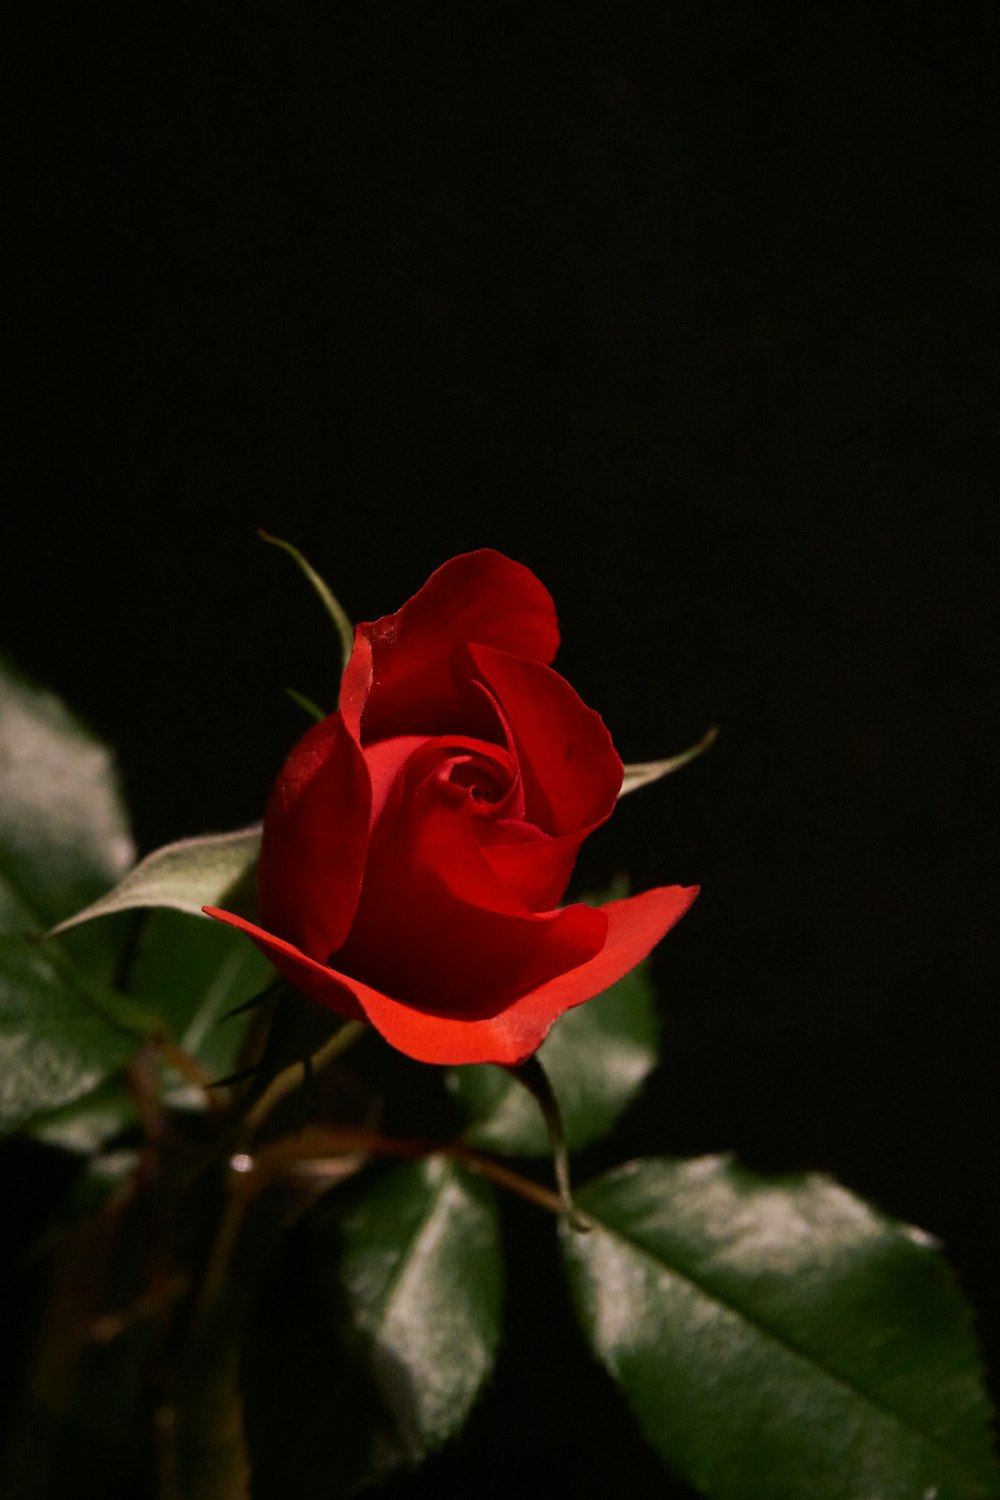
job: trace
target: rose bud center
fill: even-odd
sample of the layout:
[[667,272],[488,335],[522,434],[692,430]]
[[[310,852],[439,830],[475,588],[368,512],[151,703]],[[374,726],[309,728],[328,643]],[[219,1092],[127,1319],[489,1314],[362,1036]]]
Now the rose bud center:
[[446,781],[452,786],[467,791],[475,802],[493,805],[503,802],[512,789],[512,778],[504,769],[482,756],[470,754],[456,759],[449,764],[445,772]]

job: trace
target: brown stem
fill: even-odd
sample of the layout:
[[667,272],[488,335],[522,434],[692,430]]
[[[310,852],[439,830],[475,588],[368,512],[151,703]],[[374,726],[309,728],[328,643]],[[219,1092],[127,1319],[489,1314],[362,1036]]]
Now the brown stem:
[[317,1073],[341,1055],[365,1033],[366,1027],[362,1021],[348,1021],[322,1046],[313,1054],[308,1064],[298,1061],[290,1065],[274,1076],[263,1093],[244,1118],[243,1125],[248,1134],[254,1134],[276,1105],[303,1082],[308,1072]]
[[[562,1196],[490,1157],[475,1151],[460,1142],[444,1144],[382,1136],[378,1132],[352,1127],[311,1127],[295,1137],[287,1137],[268,1144],[255,1157],[241,1156],[230,1180],[230,1190],[233,1195],[234,1217],[240,1218],[256,1195],[282,1176],[306,1173],[332,1158],[348,1156],[392,1156],[407,1159],[420,1159],[436,1155],[451,1159],[555,1215],[564,1216],[567,1207]],[[232,1223],[224,1219],[222,1229],[228,1239],[232,1234]]]

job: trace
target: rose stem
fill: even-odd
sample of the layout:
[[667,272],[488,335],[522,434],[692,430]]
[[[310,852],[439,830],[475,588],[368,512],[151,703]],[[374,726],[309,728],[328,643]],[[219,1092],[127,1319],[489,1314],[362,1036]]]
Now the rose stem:
[[[260,1097],[239,1123],[237,1135],[248,1139],[262,1125],[274,1107],[305,1080],[307,1073],[318,1073],[346,1051],[368,1030],[364,1022],[347,1020],[306,1062],[297,1061],[276,1074]],[[210,1252],[202,1284],[199,1302],[203,1309],[209,1307],[216,1298],[253,1191],[230,1192],[218,1231]],[[239,1178],[231,1175],[230,1180],[233,1184]]]
[[560,1217],[567,1211],[562,1196],[491,1158],[475,1151],[460,1141],[443,1145],[419,1140],[387,1137],[362,1128],[346,1127],[308,1127],[302,1136],[280,1138],[264,1146],[253,1158],[241,1157],[230,1179],[230,1193],[246,1207],[253,1198],[280,1177],[304,1172],[322,1176],[324,1162],[348,1156],[389,1156],[412,1159],[441,1156],[454,1161]]
[[277,1104],[304,1081],[308,1070],[316,1074],[340,1056],[368,1030],[364,1022],[348,1021],[311,1056],[308,1065],[300,1061],[293,1063],[275,1075],[259,1099],[247,1113],[242,1123],[244,1129],[251,1133],[257,1130]]
[[587,1227],[575,1209],[571,1192],[568,1153],[559,1105],[549,1079],[536,1054],[517,1066],[510,1066],[505,1069],[529,1091],[541,1109],[549,1136],[558,1191],[563,1213],[574,1227],[580,1229]]
[[[238,1133],[249,1137],[258,1129],[276,1105],[304,1081],[307,1071],[317,1073],[341,1055],[364,1034],[367,1028],[363,1022],[347,1021],[313,1054],[307,1063],[297,1061],[276,1074],[264,1092],[240,1123]],[[199,1304],[203,1311],[212,1305],[216,1299],[251,1196],[245,1192],[230,1192],[203,1276]]]
[[[506,1069],[532,1093],[543,1113],[552,1146],[558,1194],[458,1142],[446,1146],[384,1137],[372,1132],[338,1128],[321,1132],[328,1156],[352,1151],[417,1159],[436,1154],[453,1159],[529,1201],[565,1218],[578,1231],[590,1228],[589,1221],[573,1204],[570,1186],[568,1156],[558,1103],[541,1063],[533,1056],[526,1063]],[[253,1157],[242,1153],[241,1167],[230,1175],[231,1191],[203,1279],[199,1303],[204,1310],[214,1302],[250,1200],[292,1161],[318,1160],[314,1132],[310,1144],[275,1142]],[[298,1061],[278,1073],[241,1123],[247,1135],[257,1130],[275,1106],[304,1080],[308,1067]],[[348,1021],[310,1058],[309,1067],[316,1073],[345,1052],[367,1030],[363,1022]]]

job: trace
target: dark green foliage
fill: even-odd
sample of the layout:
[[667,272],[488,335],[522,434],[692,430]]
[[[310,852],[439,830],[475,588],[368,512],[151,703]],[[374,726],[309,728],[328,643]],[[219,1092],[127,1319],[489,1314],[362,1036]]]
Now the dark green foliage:
[[881,1216],[828,1179],[817,1176],[775,1181],[757,1177],[719,1156],[684,1162],[654,1160],[631,1163],[583,1189],[577,1202],[596,1222],[590,1233],[563,1232],[564,1249],[580,1319],[597,1355],[622,1387],[647,1437],[668,1464],[717,1500],[856,1500],[979,1500],[996,1494],[997,1472],[990,1451],[987,1408],[966,1308],[928,1237]]

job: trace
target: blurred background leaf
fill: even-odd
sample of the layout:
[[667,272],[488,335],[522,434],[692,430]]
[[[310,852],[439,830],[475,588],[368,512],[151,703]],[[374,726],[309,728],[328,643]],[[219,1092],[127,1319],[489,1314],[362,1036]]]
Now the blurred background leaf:
[[166,909],[149,913],[142,924],[128,978],[128,990],[162,1017],[171,1035],[184,1050],[199,1061],[212,1082],[235,1071],[238,1052],[252,1013],[228,1014],[262,992],[274,978],[274,969],[244,935],[219,922]]
[[55,956],[16,938],[0,938],[0,1132],[9,1132],[88,1093],[122,1067],[137,1050],[150,1025],[127,1000],[84,980],[65,963],[57,964]]
[[[96,898],[121,877],[135,856],[112,754],[51,692],[32,683],[9,663],[0,659],[0,931],[10,934],[40,933]],[[112,979],[129,927],[117,921],[67,938],[64,947],[92,977]]]

